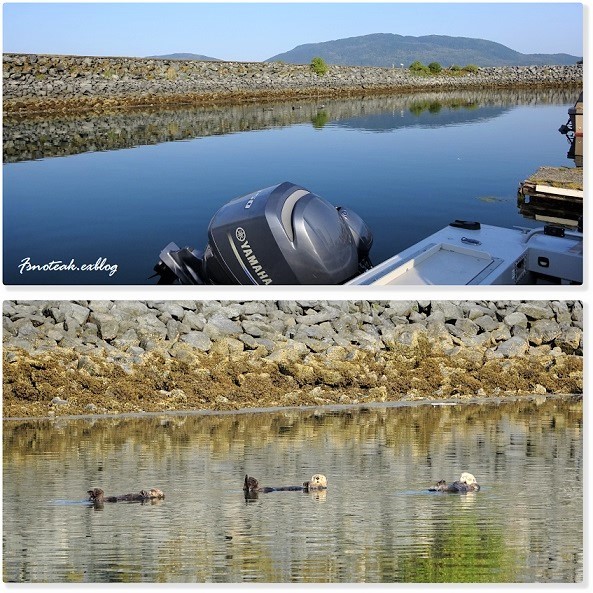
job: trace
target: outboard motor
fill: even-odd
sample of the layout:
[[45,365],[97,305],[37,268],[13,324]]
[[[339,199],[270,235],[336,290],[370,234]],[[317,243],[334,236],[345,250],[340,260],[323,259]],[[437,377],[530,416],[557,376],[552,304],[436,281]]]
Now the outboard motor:
[[210,222],[208,230],[208,244],[203,253],[189,247],[181,249],[172,242],[160,253],[160,260],[154,269],[160,277],[159,283],[202,284],[278,285],[295,284],[341,284],[370,268],[369,252],[372,245],[372,234],[362,219],[349,209],[336,208],[322,198],[295,184],[285,182],[275,186],[263,189],[231,201],[218,210]]

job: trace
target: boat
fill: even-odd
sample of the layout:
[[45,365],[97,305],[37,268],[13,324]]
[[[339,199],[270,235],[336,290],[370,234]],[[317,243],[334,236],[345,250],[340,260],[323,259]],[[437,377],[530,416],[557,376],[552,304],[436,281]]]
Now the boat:
[[566,124],[563,124],[558,131],[567,137],[570,147],[567,158],[574,160],[577,167],[583,167],[583,128],[584,120],[583,97],[583,92],[581,92],[574,106],[568,109],[569,118]]
[[369,254],[373,241],[371,230],[353,210],[334,206],[320,197],[293,183],[285,182],[232,200],[215,212],[208,229],[208,243],[203,251],[189,247],[179,248],[173,241],[163,249],[154,268],[160,284],[315,285],[360,285],[583,284],[583,246],[582,217],[576,230],[548,224],[537,229],[495,227],[477,222],[458,220],[376,266],[372,265]]
[[521,227],[507,228],[481,224],[476,222],[456,221],[358,276],[346,283],[350,285],[487,285],[583,284],[583,233],[578,230],[574,231],[551,225],[530,229]]

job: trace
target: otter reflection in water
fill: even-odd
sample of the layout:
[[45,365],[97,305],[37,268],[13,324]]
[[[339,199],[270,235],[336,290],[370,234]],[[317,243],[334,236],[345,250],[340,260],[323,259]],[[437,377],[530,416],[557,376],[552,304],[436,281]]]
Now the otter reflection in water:
[[459,493],[465,493],[476,492],[480,490],[480,486],[478,485],[475,477],[470,472],[463,472],[458,480],[449,485],[448,486],[445,480],[441,480],[433,487],[429,488],[429,491]]
[[243,488],[246,498],[257,498],[257,493],[266,493],[280,491],[299,491],[306,492],[323,490],[327,489],[327,477],[321,474],[314,474],[309,481],[305,481],[302,486],[291,486],[269,487],[260,487],[257,479],[246,475]]
[[122,501],[131,502],[144,502],[163,499],[165,496],[163,492],[156,488],[152,488],[149,490],[143,490],[139,493],[135,493],[116,496],[105,496],[103,490],[99,488],[95,488],[91,490],[88,490],[89,497],[89,501],[98,506],[102,505],[106,502],[118,502]]

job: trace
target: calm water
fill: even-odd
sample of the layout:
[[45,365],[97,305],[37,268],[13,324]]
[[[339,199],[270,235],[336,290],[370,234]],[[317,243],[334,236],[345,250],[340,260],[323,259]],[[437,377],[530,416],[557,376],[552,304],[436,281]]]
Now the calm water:
[[[497,405],[417,406],[332,412],[294,411],[240,415],[182,416],[137,419],[28,422],[4,422],[3,572],[5,581],[30,582],[82,581],[171,582],[574,582],[583,580],[583,447],[582,399],[566,401],[518,402]],[[315,495],[298,492],[261,493],[257,500],[245,501],[241,486],[246,471],[267,485],[298,484],[315,472],[326,473],[329,483],[327,492]],[[114,494],[156,485],[166,492],[166,499],[156,504],[116,503],[98,510],[83,503],[87,488],[100,487]],[[441,478],[456,479],[464,468],[474,472],[483,491],[467,496],[430,493],[425,489]]]
[[[568,142],[557,130],[567,119],[567,108],[574,104],[576,91],[540,91],[443,93],[333,101],[256,105],[211,109],[190,108],[28,121],[4,121],[4,282],[10,284],[146,284],[162,248],[170,241],[203,249],[207,241],[207,226],[214,212],[230,199],[285,181],[297,182],[336,205],[348,206],[358,212],[373,229],[375,241],[371,255],[376,264],[458,218],[505,226],[535,224],[517,214],[516,194],[519,183],[543,165],[574,165],[566,157]],[[99,271],[76,272],[60,271],[20,273],[18,265],[27,257],[30,264],[41,265],[54,261],[88,265],[104,259],[104,267],[117,265],[117,272]]]

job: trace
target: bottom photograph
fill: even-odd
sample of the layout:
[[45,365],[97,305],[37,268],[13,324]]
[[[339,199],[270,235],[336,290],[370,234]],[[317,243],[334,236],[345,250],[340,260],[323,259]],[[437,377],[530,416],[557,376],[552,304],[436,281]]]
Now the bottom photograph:
[[581,301],[373,301],[369,300],[145,301],[34,301],[3,301],[3,581],[25,583],[81,582],[314,583],[583,583],[583,309]]

